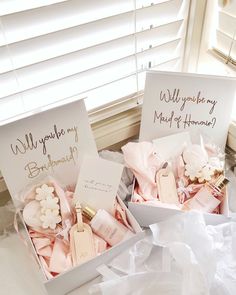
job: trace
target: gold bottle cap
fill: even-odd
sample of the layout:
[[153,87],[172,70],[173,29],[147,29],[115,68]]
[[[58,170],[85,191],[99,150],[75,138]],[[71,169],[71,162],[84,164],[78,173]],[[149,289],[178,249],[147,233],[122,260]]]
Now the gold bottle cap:
[[221,175],[216,181],[214,185],[220,190],[221,190],[227,185],[229,181],[228,179],[223,176],[225,175]]
[[96,211],[91,208],[87,206],[86,206],[82,208],[82,212],[83,216],[90,220],[92,220],[92,218],[96,215]]

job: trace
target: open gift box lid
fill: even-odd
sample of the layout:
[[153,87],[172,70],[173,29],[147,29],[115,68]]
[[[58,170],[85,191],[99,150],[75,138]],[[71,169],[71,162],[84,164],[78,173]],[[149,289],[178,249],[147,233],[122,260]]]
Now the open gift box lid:
[[44,177],[48,175],[54,177],[65,186],[70,185],[75,185],[77,180],[80,163],[85,154],[98,156],[96,146],[88,120],[87,112],[85,107],[84,100],[82,99],[29,116],[0,126],[0,148],[1,152],[0,157],[0,168],[15,205],[17,196],[24,188],[36,183]]
[[184,131],[189,131],[193,143],[198,143],[200,134],[209,139],[222,149],[224,149],[226,142],[233,104],[236,94],[236,77],[225,77],[187,73],[164,72],[158,71],[148,71],[146,75],[145,87],[141,121],[139,141],[150,141],[155,139]]

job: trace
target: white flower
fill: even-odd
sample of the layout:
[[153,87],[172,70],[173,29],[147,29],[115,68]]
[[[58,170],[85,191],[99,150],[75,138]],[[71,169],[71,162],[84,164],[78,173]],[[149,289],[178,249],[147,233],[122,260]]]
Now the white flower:
[[43,184],[42,186],[36,189],[36,195],[35,199],[41,201],[41,200],[45,200],[46,198],[50,196],[53,197],[54,195],[53,196],[54,187],[51,187],[46,184]]
[[47,209],[54,210],[59,210],[59,204],[58,206],[59,199],[56,197],[52,197],[50,196],[45,199],[41,201],[40,202],[41,208],[42,206],[42,211],[45,212],[46,212]]
[[193,165],[186,164],[185,167],[185,176],[189,177],[191,181],[193,181],[197,178],[201,176],[200,171],[201,173],[201,167]]
[[198,176],[198,181],[201,183],[205,181],[210,181],[212,176],[214,175],[214,169],[211,165],[207,165],[203,167],[200,173],[200,176]]
[[40,219],[42,222],[42,227],[45,229],[49,228],[51,229],[55,229],[57,224],[61,222],[61,218],[58,214],[59,212],[59,210],[57,214],[55,214],[55,211],[51,210],[47,210],[44,215],[41,215]]
[[52,213],[56,215],[59,214],[59,209],[51,209],[44,207],[41,206],[41,211],[40,209],[41,214],[47,214],[47,212],[54,212]]

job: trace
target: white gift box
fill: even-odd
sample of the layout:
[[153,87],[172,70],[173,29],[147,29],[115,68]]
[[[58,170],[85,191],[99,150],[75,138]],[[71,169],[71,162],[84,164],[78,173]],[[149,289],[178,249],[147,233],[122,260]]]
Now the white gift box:
[[[146,76],[144,99],[143,105],[139,141],[150,141],[170,135],[185,131],[189,132],[193,143],[199,142],[199,135],[220,147],[223,151],[225,146],[233,103],[236,92],[236,79],[232,78],[202,75],[182,73],[150,71]],[[128,207],[135,217],[141,226],[146,226],[163,220],[175,214],[183,214],[183,211],[171,208],[165,208],[142,203],[129,202]],[[229,213],[227,191],[225,199],[220,206],[220,215],[204,213],[207,223],[212,224],[217,224],[228,219]]]
[[[172,208],[165,208],[143,203],[129,202],[128,207],[131,212],[134,216],[140,225],[144,227],[148,227],[150,225],[164,220],[174,215],[179,214],[184,214],[184,211]],[[221,202],[220,207],[220,214],[204,213],[204,217],[207,224],[216,225],[230,220],[229,215],[228,201],[227,190],[223,201]],[[134,181],[134,187],[136,182]],[[134,188],[133,191],[134,194]]]
[[[49,175],[66,186],[75,186],[78,176],[80,164],[85,155],[98,157],[96,146],[89,123],[83,99],[56,107],[52,106],[46,110],[40,113],[32,115],[25,115],[24,118],[20,118],[4,123],[0,128],[0,136],[1,140],[0,145],[0,168],[14,203],[17,208],[19,204],[17,197],[27,187],[37,184],[37,180],[42,181],[40,180]],[[95,268],[102,264],[107,263],[118,254],[138,240],[144,235],[139,225],[122,201],[118,198],[121,207],[126,211],[128,220],[136,235],[125,241],[118,244],[96,257],[85,263],[60,274],[51,279],[47,279],[42,266],[30,237],[28,233],[26,225],[21,216],[26,232],[26,240],[33,255],[39,265],[43,283],[49,294],[56,295],[62,295],[67,293],[99,275]]]

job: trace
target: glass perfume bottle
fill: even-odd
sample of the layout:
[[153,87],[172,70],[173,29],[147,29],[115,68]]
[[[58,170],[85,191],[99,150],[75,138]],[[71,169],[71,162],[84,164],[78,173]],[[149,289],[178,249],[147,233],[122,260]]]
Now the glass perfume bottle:
[[87,206],[83,208],[83,216],[87,218],[90,222],[90,225],[94,233],[101,237],[103,239],[111,246],[113,246],[126,239],[134,235],[131,231],[117,220],[110,214],[105,210],[100,208],[97,212],[90,208],[90,207]]
[[224,189],[227,184],[230,181],[222,175],[214,182],[216,183],[206,183],[198,192],[195,196],[187,201],[183,204],[183,210],[199,210],[201,211],[210,213],[214,211],[219,205],[224,198]]

